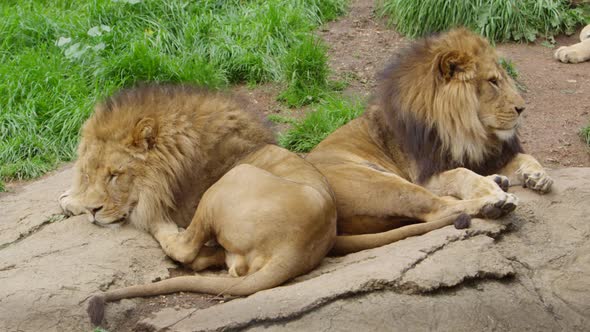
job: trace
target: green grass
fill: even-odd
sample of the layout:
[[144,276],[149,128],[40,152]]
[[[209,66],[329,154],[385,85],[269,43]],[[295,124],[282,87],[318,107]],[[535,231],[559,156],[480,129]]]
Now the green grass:
[[580,135],[585,143],[589,146],[590,146],[590,125],[588,125],[588,126],[581,129],[580,131]]
[[443,31],[453,27],[461,25],[473,29],[492,41],[523,40],[533,41],[538,37],[552,38],[555,34],[563,33],[572,34],[577,26],[585,21],[581,9],[570,9],[568,0],[464,0],[456,1],[422,0],[417,1],[401,0],[380,0],[378,12],[379,16],[387,16],[390,24],[394,24],[399,32],[411,37],[418,37],[434,32]]
[[279,95],[278,99],[293,107],[297,107],[319,101],[323,96],[328,87],[328,79],[329,69],[327,65],[327,61],[326,46],[321,43],[318,39],[310,36],[306,38],[298,45],[290,50],[285,59],[285,75],[289,83],[288,88]]
[[297,120],[291,117],[278,114],[271,114],[267,116],[267,119],[275,123],[288,124],[292,124],[290,125],[297,123]]
[[510,59],[504,58],[500,58],[500,62],[501,66],[505,69],[507,73],[514,81],[518,89],[519,89],[524,92],[528,91],[527,90],[526,86],[518,80],[519,76],[519,73],[514,64]]
[[92,331],[95,332],[108,332],[107,330],[99,327],[97,327]]
[[581,10],[583,14],[586,24],[590,24],[590,1],[585,1],[585,2],[580,4],[579,7]]
[[[323,101],[316,105],[315,110],[311,112],[303,119],[299,120],[289,121],[292,125],[291,129],[279,136],[279,144],[284,147],[292,151],[303,153],[309,152],[312,149],[321,141],[331,133],[343,125],[362,114],[364,110],[364,104],[358,100],[350,100],[337,95],[331,95],[326,97]],[[279,121],[286,122],[282,117],[278,117]],[[278,119],[271,118],[274,122]]]
[[330,81],[328,77],[330,73],[327,61],[327,47],[316,37],[311,36],[304,39],[296,46],[292,48],[285,58],[285,76],[288,81],[288,88],[278,96],[278,100],[282,101],[291,107],[298,107],[317,102],[321,100],[333,91],[339,91],[345,88],[348,83],[341,81]]
[[123,86],[128,86],[140,81],[188,82],[220,89],[234,83],[283,82],[287,88],[284,95],[289,96],[289,104],[298,105],[310,95],[315,102],[323,92],[299,92],[308,88],[310,82],[321,88],[329,88],[326,78],[325,48],[311,36],[317,26],[345,12],[346,0],[229,0],[171,1],[149,0],[137,1],[115,0],[6,0],[0,2],[0,125],[0,180],[25,179],[39,176],[63,161],[73,160],[81,123],[90,115],[95,101]]
[[501,66],[505,69],[507,73],[511,78],[515,80],[519,78],[519,73],[514,64],[510,59],[502,58],[501,57],[500,62]]

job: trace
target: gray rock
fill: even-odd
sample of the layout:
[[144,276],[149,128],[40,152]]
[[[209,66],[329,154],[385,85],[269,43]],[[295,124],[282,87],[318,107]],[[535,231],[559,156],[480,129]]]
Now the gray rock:
[[[134,328],[155,331],[195,331],[239,329],[300,331],[331,330],[417,331],[430,330],[474,331],[500,330],[537,331],[588,331],[590,321],[590,168],[571,168],[551,172],[556,182],[553,193],[541,196],[521,188],[511,188],[520,198],[521,204],[512,216],[499,221],[474,219],[470,228],[460,231],[451,226],[386,246],[341,257],[328,257],[317,269],[280,287],[201,309],[155,307],[156,312],[139,311],[145,318]],[[15,194],[1,194],[0,202],[0,331],[83,331],[91,328],[84,310],[87,298],[99,289],[104,290],[166,278],[172,263],[149,235],[131,228],[107,229],[91,225],[82,217],[62,219],[55,198],[68,187],[71,171],[67,170],[27,186]],[[129,330],[128,318],[138,305],[137,299],[108,304],[106,317],[111,331]]]

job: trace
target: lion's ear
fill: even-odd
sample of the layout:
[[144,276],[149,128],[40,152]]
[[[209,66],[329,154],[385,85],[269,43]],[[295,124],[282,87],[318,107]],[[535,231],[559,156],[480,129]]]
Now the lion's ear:
[[465,81],[471,79],[475,76],[475,62],[472,56],[465,52],[454,50],[440,53],[437,57],[438,70],[443,79],[447,81],[454,79]]
[[158,128],[155,120],[151,118],[144,118],[137,123],[133,131],[133,145],[148,150],[154,147],[156,140]]

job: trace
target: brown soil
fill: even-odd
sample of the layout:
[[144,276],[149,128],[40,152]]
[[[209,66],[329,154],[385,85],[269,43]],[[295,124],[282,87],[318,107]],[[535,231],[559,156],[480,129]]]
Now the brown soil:
[[[579,64],[563,64],[553,59],[554,49],[546,46],[540,41],[534,44],[512,43],[499,44],[497,48],[502,56],[512,60],[519,73],[519,82],[526,88],[522,93],[527,102],[527,111],[523,114],[524,122],[521,134],[525,150],[538,158],[548,168],[590,166],[590,151],[578,134],[581,128],[590,124],[590,62]],[[349,82],[345,94],[369,98],[376,86],[376,76],[386,66],[390,59],[398,50],[409,45],[411,40],[402,36],[374,15],[374,0],[358,0],[352,2],[348,15],[321,28],[318,33],[329,46],[330,64],[334,78]],[[266,115],[279,113],[295,117],[302,117],[310,108],[297,110],[287,108],[275,100],[281,88],[277,85],[269,84],[253,89],[239,87],[233,90],[250,100],[252,108]],[[569,45],[577,42],[577,33],[570,37],[562,36],[557,38],[556,46]],[[288,129],[287,125],[276,126],[279,132]]]
[[[520,44],[516,43],[502,44],[496,46],[502,55],[512,60],[520,74],[519,81],[527,88],[523,95],[527,102],[527,111],[523,114],[525,121],[521,133],[525,150],[534,155],[547,167],[556,168],[567,166],[590,166],[590,150],[583,142],[578,134],[580,128],[590,124],[590,62],[574,65],[561,63],[554,60],[552,56],[554,50],[539,43],[532,44]],[[394,53],[411,42],[387,26],[384,20],[376,18],[374,14],[374,0],[359,0],[352,3],[350,13],[345,17],[324,27],[319,34],[330,46],[330,65],[336,76],[349,79],[350,85],[347,92],[351,94],[369,96],[375,88],[375,75],[384,68]],[[557,37],[557,46],[574,44],[578,41],[577,34],[570,37]]]

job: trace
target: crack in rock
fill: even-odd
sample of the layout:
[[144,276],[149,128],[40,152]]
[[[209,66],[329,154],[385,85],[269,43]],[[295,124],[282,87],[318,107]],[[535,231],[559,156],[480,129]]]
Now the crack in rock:
[[[7,248],[19,242],[24,240],[34,234],[42,230],[46,226],[55,222],[60,221],[55,219],[55,214],[50,216],[45,220],[39,224],[29,229],[25,232],[19,234],[18,238],[13,241],[0,245],[0,250],[6,249]],[[19,220],[20,221],[27,217],[25,217],[24,218]]]
[[[406,292],[411,289],[415,292],[425,293],[439,288],[455,286],[467,280],[490,277],[501,278],[514,274],[509,261],[491,248],[494,239],[483,234],[497,235],[506,229],[506,225],[474,219],[473,228],[468,231],[448,227],[417,237],[411,238],[386,246],[347,256],[347,258],[336,263],[331,262],[320,267],[313,277],[304,279],[300,277],[295,283],[260,292],[250,296],[205,309],[180,311],[164,309],[156,313],[154,318],[148,318],[138,323],[137,328],[151,330],[186,331],[232,330],[293,320],[321,307],[339,300],[381,290],[391,290],[395,292]],[[450,277],[445,277],[447,266],[451,265],[459,259],[465,261],[466,256],[472,267],[454,270]],[[440,262],[427,272],[431,275],[424,279],[418,279],[412,271],[416,270],[421,271],[433,263]],[[489,264],[478,262],[490,260]]]
[[[515,275],[515,271],[509,261],[493,247],[494,240],[487,236],[480,235],[461,241],[450,242],[444,251],[438,250],[428,255],[400,278],[395,290],[410,294],[431,292],[440,288],[447,288],[456,286],[468,280],[488,278],[499,279]],[[456,264],[457,258],[461,259],[461,264]]]

